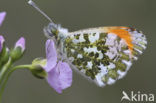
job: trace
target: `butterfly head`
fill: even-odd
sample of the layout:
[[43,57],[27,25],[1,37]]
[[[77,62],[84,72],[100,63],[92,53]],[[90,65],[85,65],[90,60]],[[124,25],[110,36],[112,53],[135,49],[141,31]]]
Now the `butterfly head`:
[[60,27],[62,26],[58,24],[55,24],[51,22],[51,23],[48,24],[48,26],[44,27],[43,31],[44,31],[46,37],[51,38],[65,38],[67,36],[68,30],[68,29]]
[[46,37],[51,38],[57,35],[58,33],[58,26],[57,25],[53,23],[49,23],[48,26],[44,27],[44,29],[43,30],[46,36]]

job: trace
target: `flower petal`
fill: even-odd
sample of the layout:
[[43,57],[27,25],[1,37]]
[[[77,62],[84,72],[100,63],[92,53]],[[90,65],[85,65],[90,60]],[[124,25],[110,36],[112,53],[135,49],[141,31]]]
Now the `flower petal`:
[[6,14],[6,12],[0,12],[0,27],[5,18]]
[[56,65],[57,61],[57,52],[55,47],[55,43],[51,40],[50,39],[46,41],[46,53],[47,63],[45,67],[44,68],[47,72],[51,71]]
[[72,82],[72,71],[69,65],[65,62],[58,61],[60,62],[58,63],[59,67],[58,66],[59,70],[59,74],[60,72],[59,78],[62,90],[63,89],[65,89],[71,86]]
[[55,67],[53,68],[55,69],[53,69],[49,72],[48,73],[47,81],[52,88],[56,90],[57,91],[55,92],[62,93],[62,90],[61,85],[59,79],[59,74],[60,76],[59,72],[58,65]]
[[59,61],[56,67],[49,72],[48,71],[48,75],[47,80],[50,86],[55,89],[58,93],[62,93],[62,90],[67,88],[71,86],[72,82],[72,71],[68,64],[64,62]]

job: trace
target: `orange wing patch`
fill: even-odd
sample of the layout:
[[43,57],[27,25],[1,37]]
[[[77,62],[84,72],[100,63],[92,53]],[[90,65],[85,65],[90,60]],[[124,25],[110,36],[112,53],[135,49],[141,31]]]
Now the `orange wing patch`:
[[133,47],[132,40],[131,36],[129,32],[125,30],[120,28],[115,28],[117,29],[110,29],[108,32],[112,33],[116,35],[125,40],[127,44],[129,49],[131,52],[132,55]]

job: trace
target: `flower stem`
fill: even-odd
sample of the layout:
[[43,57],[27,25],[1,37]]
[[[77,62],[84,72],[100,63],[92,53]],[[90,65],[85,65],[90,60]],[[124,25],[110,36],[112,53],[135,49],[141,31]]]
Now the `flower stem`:
[[10,58],[7,63],[3,66],[1,71],[0,74],[0,85],[1,85],[4,79],[5,75],[10,67],[11,67],[12,62],[11,58]]
[[31,65],[20,65],[16,66],[12,68],[11,68],[6,77],[2,85],[1,84],[0,93],[0,103],[1,103],[2,95],[4,91],[5,87],[10,76],[15,70],[20,69],[30,69]]

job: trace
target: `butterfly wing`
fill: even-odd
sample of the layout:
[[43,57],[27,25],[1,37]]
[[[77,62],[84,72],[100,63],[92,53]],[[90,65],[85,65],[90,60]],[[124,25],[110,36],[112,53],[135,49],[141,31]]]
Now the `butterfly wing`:
[[139,54],[142,54],[142,52],[146,47],[147,42],[146,39],[145,35],[142,34],[142,32],[137,30],[133,28],[125,27],[101,27],[97,28],[93,28],[74,32],[70,32],[65,40],[65,52],[67,53],[67,57],[73,67],[74,68],[75,68],[82,74],[93,81],[98,85],[102,87],[106,85],[107,84],[111,84],[115,83],[115,81],[124,77],[132,64],[132,63],[135,59],[136,61]]

